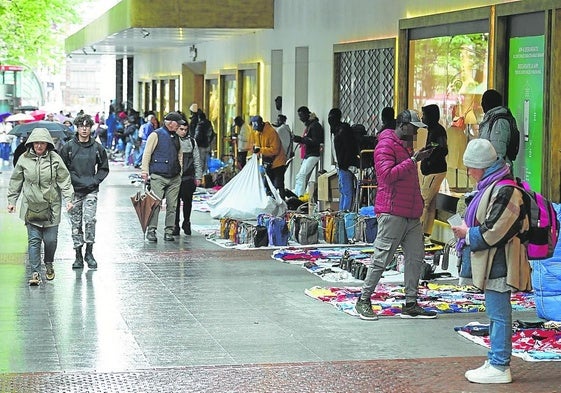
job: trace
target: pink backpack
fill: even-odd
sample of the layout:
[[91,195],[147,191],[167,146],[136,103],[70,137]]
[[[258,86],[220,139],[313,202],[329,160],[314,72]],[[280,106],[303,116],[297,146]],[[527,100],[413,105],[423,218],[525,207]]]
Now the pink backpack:
[[530,227],[528,231],[523,237],[527,246],[528,258],[534,260],[546,259],[552,257],[557,243],[559,232],[559,222],[554,208],[552,202],[539,193],[532,190],[528,183],[516,177],[516,180],[505,179],[498,182],[497,185],[508,185],[516,187],[523,192],[524,203],[529,216]]

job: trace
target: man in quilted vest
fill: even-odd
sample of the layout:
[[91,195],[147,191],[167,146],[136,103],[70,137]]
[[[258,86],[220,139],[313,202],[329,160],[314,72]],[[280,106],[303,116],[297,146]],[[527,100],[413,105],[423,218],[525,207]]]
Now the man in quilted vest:
[[420,220],[423,209],[423,202],[419,185],[417,163],[428,157],[431,152],[430,148],[423,148],[417,152],[413,152],[413,143],[416,139],[418,128],[426,127],[415,111],[405,110],[398,115],[395,130],[390,129],[382,130],[378,135],[378,143],[374,152],[374,159],[378,188],[375,199],[375,207],[378,223],[378,232],[374,244],[374,249],[361,294],[355,308],[361,319],[374,320],[378,317],[372,310],[371,297],[386,267],[392,260],[397,249],[401,244],[405,258],[405,269],[404,274],[406,302],[400,314],[402,318],[436,318],[436,312],[423,310],[417,303],[417,289],[424,257],[423,231]]

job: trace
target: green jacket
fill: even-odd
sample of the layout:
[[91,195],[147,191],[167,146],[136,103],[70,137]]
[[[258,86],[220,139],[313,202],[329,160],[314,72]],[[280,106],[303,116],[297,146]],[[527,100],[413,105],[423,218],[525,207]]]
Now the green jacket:
[[[72,201],[74,192],[71,182],[70,175],[61,157],[52,150],[52,138],[48,135],[49,150],[43,155],[39,156],[35,153],[28,139],[28,149],[19,159],[11,175],[8,188],[8,204],[15,206],[18,199],[22,200],[19,210],[19,216],[24,222],[27,211],[28,201],[35,202],[50,201],[54,221],[32,222],[33,225],[44,227],[54,226],[60,224],[61,213],[62,195],[66,201]],[[42,135],[42,141],[47,140],[46,136]]]

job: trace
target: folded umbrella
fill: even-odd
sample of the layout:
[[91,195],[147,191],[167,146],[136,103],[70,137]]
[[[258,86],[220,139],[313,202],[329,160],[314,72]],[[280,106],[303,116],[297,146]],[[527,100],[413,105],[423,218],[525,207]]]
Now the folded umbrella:
[[58,138],[64,140],[73,136],[74,132],[69,128],[62,123],[47,121],[35,121],[33,122],[16,125],[8,134],[23,137],[29,136],[34,128],[46,128],[49,132],[53,138]]
[[136,212],[140,222],[143,233],[146,233],[146,230],[154,212],[159,205],[161,204],[161,200],[153,191],[144,189],[145,192],[139,191],[134,195],[130,197],[133,206]]

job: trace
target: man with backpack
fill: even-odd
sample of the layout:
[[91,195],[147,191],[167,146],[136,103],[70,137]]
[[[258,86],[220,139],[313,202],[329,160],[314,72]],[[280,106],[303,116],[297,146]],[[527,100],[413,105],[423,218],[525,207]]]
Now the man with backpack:
[[493,146],[498,156],[504,159],[510,165],[512,174],[512,165],[518,152],[520,135],[514,117],[508,108],[503,105],[503,97],[497,90],[489,89],[482,94],[481,104],[484,114],[482,121],[479,126],[479,138],[489,140]]
[[[60,154],[71,176],[71,181],[75,191],[73,203],[74,207],[70,212],[70,219],[72,227],[72,233],[73,247],[77,253],[72,268],[79,269],[84,268],[84,260],[87,264],[89,269],[97,269],[97,262],[92,253],[95,236],[97,199],[100,183],[106,178],[109,172],[109,166],[107,154],[105,148],[91,137],[91,129],[94,123],[90,115],[81,115],[76,118],[74,122],[77,131],[75,137],[62,147]],[[84,243],[86,244],[85,255],[81,254]]]

